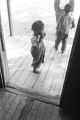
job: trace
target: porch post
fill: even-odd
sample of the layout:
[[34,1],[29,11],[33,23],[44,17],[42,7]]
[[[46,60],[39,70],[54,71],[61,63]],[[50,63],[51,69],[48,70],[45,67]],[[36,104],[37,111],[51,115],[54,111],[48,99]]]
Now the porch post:
[[6,0],[7,2],[7,6],[8,14],[9,24],[10,36],[14,35],[13,34],[12,27],[12,22],[11,11],[11,7],[10,0]]
[[61,107],[64,111],[65,112],[70,115],[76,118],[77,120],[77,118],[80,119],[80,17],[79,19],[75,35],[73,44],[70,57],[67,70],[64,83],[61,97],[60,104],[60,109]]
[[9,73],[8,63],[7,58],[6,51],[4,38],[2,25],[1,16],[1,12],[0,15],[0,88],[4,88],[8,82],[10,78]]

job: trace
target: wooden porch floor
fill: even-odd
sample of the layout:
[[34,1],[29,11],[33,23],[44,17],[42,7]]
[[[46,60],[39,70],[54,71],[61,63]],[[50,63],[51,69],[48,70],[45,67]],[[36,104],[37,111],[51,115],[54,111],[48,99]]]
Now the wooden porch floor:
[[2,92],[0,89],[0,120],[73,120],[73,119],[65,115],[61,109],[58,108],[60,107],[53,105],[55,104],[51,104],[39,101],[31,97],[26,95],[26,97],[24,96],[22,96],[18,94],[14,94],[10,92],[3,90]]
[[30,53],[31,44],[30,42],[30,38],[26,37],[25,36],[20,38],[21,37],[15,36],[14,37],[8,38],[6,41],[6,47],[8,59],[9,70],[10,74],[10,80],[8,84],[8,86],[13,86],[17,88],[22,88],[28,90],[30,90],[32,92],[36,92],[44,95],[51,96],[60,96],[61,94],[62,88],[64,81],[64,79],[67,67],[68,61],[70,54],[72,44],[73,40],[69,37],[68,44],[67,42],[67,47],[65,53],[63,54],[60,53],[60,45],[59,47],[59,51],[57,52],[55,51],[53,45],[54,47],[54,41],[55,40],[51,41],[44,39],[44,41],[46,49],[45,63],[39,68],[40,72],[40,74],[34,74],[32,71],[31,62],[32,64],[32,57]]

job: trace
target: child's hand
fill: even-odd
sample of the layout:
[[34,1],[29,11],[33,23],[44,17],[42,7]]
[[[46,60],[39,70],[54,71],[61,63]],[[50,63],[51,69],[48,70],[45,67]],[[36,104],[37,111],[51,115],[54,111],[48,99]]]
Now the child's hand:
[[76,26],[74,25],[72,25],[71,28],[72,29]]
[[72,24],[71,29],[75,27],[75,24],[73,20]]
[[41,38],[42,36],[42,40],[45,36],[47,34],[44,32],[43,31]]
[[46,33],[44,33],[44,38],[46,35]]

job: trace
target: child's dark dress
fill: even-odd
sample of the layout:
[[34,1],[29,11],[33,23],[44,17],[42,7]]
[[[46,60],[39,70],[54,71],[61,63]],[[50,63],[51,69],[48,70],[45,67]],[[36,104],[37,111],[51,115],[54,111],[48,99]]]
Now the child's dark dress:
[[31,40],[32,45],[31,49],[31,53],[33,58],[32,66],[34,66],[32,67],[36,69],[40,67],[41,63],[44,63],[45,52],[45,48],[43,40],[42,39],[39,43],[39,39],[38,41],[39,38],[35,36],[33,36]]

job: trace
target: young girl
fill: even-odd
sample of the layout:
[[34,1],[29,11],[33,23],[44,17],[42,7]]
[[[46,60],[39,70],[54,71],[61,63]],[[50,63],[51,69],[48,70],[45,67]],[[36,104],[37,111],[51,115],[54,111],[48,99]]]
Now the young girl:
[[31,49],[31,54],[33,58],[32,65],[34,74],[35,73],[39,73],[36,69],[40,67],[41,63],[44,63],[45,52],[45,48],[44,44],[43,39],[45,36],[44,27],[44,23],[42,21],[38,20],[36,21],[32,24],[32,28],[31,28],[33,32],[33,35],[31,39],[32,46]]

